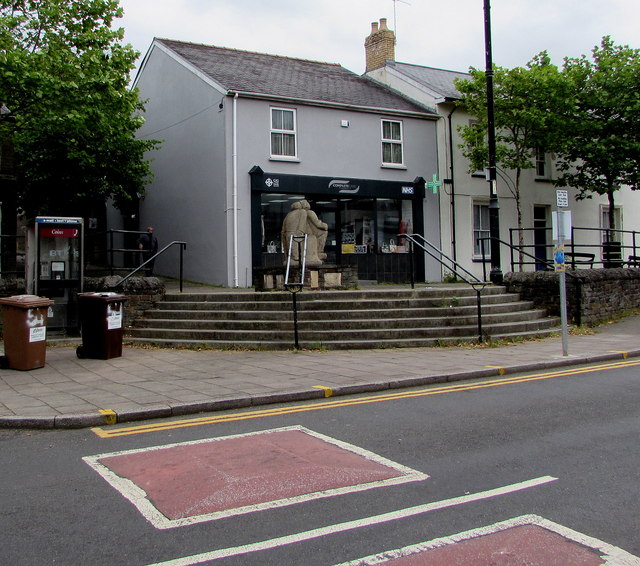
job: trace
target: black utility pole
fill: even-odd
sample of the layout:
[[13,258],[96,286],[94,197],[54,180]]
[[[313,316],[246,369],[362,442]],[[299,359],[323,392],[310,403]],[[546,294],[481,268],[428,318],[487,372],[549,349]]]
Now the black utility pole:
[[500,253],[499,207],[496,180],[496,151],[493,82],[493,70],[491,40],[490,0],[484,0],[485,45],[486,67],[488,148],[488,164],[487,179],[489,183],[490,193],[489,215],[491,268],[490,275],[491,282],[495,284],[501,284],[503,280],[503,275],[501,270]]

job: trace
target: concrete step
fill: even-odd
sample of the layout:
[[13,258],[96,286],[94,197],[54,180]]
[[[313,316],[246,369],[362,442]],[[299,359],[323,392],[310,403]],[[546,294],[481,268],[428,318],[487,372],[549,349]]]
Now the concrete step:
[[[446,308],[462,306],[477,306],[477,295],[445,295],[434,297],[400,295],[395,297],[368,297],[357,299],[346,298],[341,296],[333,298],[315,298],[301,293],[297,300],[297,307],[299,311],[341,310],[366,309],[388,309],[392,310],[412,308]],[[292,300],[289,295],[278,300],[264,301],[258,299],[252,300],[248,297],[242,300],[197,300],[193,297],[179,301],[165,299],[158,310],[188,310],[197,311],[201,310],[246,311],[281,311],[292,310]],[[502,294],[488,293],[481,296],[482,305],[511,303],[519,300],[518,294]]]
[[[298,321],[299,330],[310,331],[333,332],[345,329],[351,330],[364,329],[392,329],[457,326],[477,325],[477,317],[475,313],[467,315],[459,315],[449,312],[445,316],[431,317],[384,316],[379,311],[371,311],[372,316],[357,318],[340,318],[306,319],[303,312]],[[253,319],[249,320],[221,319],[166,319],[158,318],[139,320],[137,328],[193,330],[255,330],[276,331],[293,329],[293,314],[287,313],[286,318],[279,320]],[[506,313],[482,313],[482,325],[500,322],[517,322],[537,320],[547,315],[544,310],[529,310]],[[400,311],[393,314],[405,315]]]
[[[341,325],[326,329],[314,327],[305,328],[299,327],[300,340],[316,343],[335,342],[355,340],[383,341],[387,339],[397,339],[453,337],[466,337],[477,338],[477,322],[461,325],[419,326],[396,327],[398,326],[346,328]],[[145,328],[137,328],[131,333],[132,337],[154,340],[158,338],[169,338],[173,336],[182,340],[231,341],[273,342],[289,341],[294,329],[293,323],[289,323],[289,328],[183,328],[163,328],[159,327]],[[531,332],[556,326],[556,319],[545,318],[535,320],[505,322],[483,323],[483,332],[490,335],[497,334]]]
[[[375,308],[325,310],[299,309],[299,320],[306,320],[369,319],[394,317],[399,318],[435,318],[466,315],[467,316],[477,316],[477,307],[474,300],[474,305],[421,308],[411,307],[400,309],[389,309]],[[169,309],[159,308],[145,313],[145,318],[140,320],[139,324],[148,325],[151,320],[209,320],[213,321],[234,320],[261,321],[269,320],[274,321],[291,320],[293,315],[291,305],[281,310],[241,310]],[[532,309],[533,302],[528,301],[518,301],[486,304],[483,300],[482,312],[489,314],[521,312]]]
[[[341,350],[358,349],[434,347],[477,342],[477,333],[463,336],[416,337],[408,338],[388,338],[384,340],[374,341],[369,337],[359,340],[331,340],[315,341],[299,340],[299,349],[320,349]],[[128,337],[127,342],[135,344],[154,345],[159,347],[196,349],[201,348],[224,349],[269,350],[289,350],[294,348],[294,339],[292,334],[289,339],[273,341],[261,340],[257,341],[237,339],[231,340],[202,340],[184,339],[174,336],[167,338],[144,338]],[[485,341],[544,338],[552,335],[558,331],[554,326],[550,328],[540,328],[534,331],[518,332],[511,332],[486,336]]]
[[[299,344],[301,348],[327,348],[331,349],[430,346],[478,340],[477,293],[467,285],[443,285],[417,288],[311,292],[305,290],[297,295]],[[227,292],[168,294],[158,308],[146,312],[127,333],[129,341],[163,346],[264,349],[289,349],[293,347],[294,329],[291,292],[262,293],[234,291]],[[533,337],[550,333],[558,323],[557,319],[548,317],[544,311],[532,308],[532,304],[506,292],[505,288],[489,286],[482,291],[482,330],[484,336],[507,337]]]
[[[297,295],[299,300],[341,300],[356,301],[368,299],[378,300],[388,298],[395,299],[400,297],[413,298],[438,298],[454,296],[476,296],[476,292],[467,284],[435,285],[433,286],[419,286],[414,289],[408,288],[386,288],[382,286],[378,288],[357,290],[311,291],[306,289]],[[265,292],[243,291],[224,292],[182,293],[168,292],[165,296],[165,301],[172,302],[242,302],[265,303],[282,301],[290,303],[292,293],[284,291]],[[499,295],[506,293],[506,288],[502,286],[487,286],[482,291],[483,295]]]

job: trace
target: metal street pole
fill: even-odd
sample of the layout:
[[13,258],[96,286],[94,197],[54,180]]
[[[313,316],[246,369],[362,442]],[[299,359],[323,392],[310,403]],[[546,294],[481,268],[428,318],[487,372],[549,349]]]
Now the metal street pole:
[[493,284],[502,284],[503,278],[500,259],[500,252],[499,207],[496,180],[496,150],[493,83],[493,70],[491,40],[490,0],[484,0],[485,47],[486,69],[487,114],[488,146],[488,164],[487,179],[490,189],[489,220],[489,230],[491,239],[490,254],[491,266],[490,279]]
[[567,190],[556,190],[557,209],[554,215],[553,222],[554,239],[557,243],[554,250],[554,269],[559,275],[559,288],[560,310],[562,330],[562,344],[563,356],[568,356],[568,323],[567,310],[566,279],[565,244],[565,240],[571,239],[571,212],[565,209],[569,202]]

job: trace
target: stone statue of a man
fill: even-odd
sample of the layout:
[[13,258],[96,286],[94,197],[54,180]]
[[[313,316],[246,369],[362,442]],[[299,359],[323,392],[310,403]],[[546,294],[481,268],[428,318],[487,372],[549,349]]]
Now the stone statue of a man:
[[[326,257],[324,251],[327,235],[328,225],[320,220],[316,214],[311,210],[310,205],[306,199],[292,203],[290,212],[286,216],[283,222],[281,233],[281,239],[286,264],[289,253],[290,237],[307,235],[306,265],[312,267],[321,265]],[[300,260],[297,241],[291,251],[291,265],[299,265]]]

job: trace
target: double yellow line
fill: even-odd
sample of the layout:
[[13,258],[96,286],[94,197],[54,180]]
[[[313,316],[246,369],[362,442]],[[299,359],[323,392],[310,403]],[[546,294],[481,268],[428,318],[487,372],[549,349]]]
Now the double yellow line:
[[286,405],[282,407],[215,415],[204,417],[171,421],[160,421],[136,426],[105,429],[101,427],[90,429],[101,438],[110,438],[183,428],[284,415],[388,401],[488,388],[554,378],[636,366],[640,365],[639,361],[623,361],[522,376],[489,380],[471,383],[467,382],[416,390],[410,389],[361,397],[351,396],[316,403],[310,402],[303,405]]

